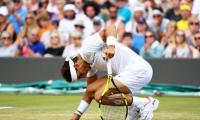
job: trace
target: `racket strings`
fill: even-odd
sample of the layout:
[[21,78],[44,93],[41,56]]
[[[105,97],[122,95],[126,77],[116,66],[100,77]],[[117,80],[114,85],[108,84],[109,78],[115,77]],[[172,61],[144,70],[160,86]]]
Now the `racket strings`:
[[103,115],[104,120],[125,120],[126,111],[126,107],[124,106],[114,106],[102,105],[101,108]]

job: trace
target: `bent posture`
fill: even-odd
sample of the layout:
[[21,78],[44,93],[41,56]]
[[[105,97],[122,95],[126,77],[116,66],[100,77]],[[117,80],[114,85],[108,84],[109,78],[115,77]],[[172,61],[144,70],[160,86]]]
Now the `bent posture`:
[[[136,120],[139,118],[145,120],[151,120],[153,116],[153,112],[157,109],[159,102],[158,100],[151,97],[145,98],[141,98],[133,96],[134,92],[140,89],[146,85],[150,82],[153,74],[152,69],[149,63],[145,61],[142,57],[138,56],[137,54],[127,47],[117,42],[116,38],[117,34],[115,26],[108,26],[98,33],[96,33],[89,37],[84,40],[82,47],[78,55],[71,59],[67,58],[63,66],[61,71],[63,76],[68,82],[72,82],[82,78],[87,77],[87,88],[84,96],[79,106],[75,112],[71,120],[79,120],[84,112],[85,112],[93,99],[98,102],[101,100],[101,96],[107,79],[107,77],[98,78],[97,71],[102,70],[106,70],[106,62],[109,58],[113,66],[111,66],[114,75],[114,81],[117,86],[126,96],[129,107],[127,120]],[[119,99],[116,98],[117,102],[113,99],[106,99],[102,101],[102,104],[108,105],[123,106],[124,104],[123,102],[119,102]],[[109,89],[115,91],[115,87],[111,84]]]

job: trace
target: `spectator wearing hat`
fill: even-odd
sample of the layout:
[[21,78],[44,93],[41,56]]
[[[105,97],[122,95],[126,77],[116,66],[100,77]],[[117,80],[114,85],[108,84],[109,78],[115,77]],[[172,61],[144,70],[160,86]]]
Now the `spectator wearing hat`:
[[29,0],[29,2],[28,0],[26,4],[25,4],[28,11],[31,12],[36,12],[39,8],[39,2],[36,0]]
[[9,17],[9,20],[10,22],[13,26],[16,34],[18,34],[20,29],[24,24],[25,22],[25,18],[27,14],[27,11],[24,7],[23,9],[23,4],[21,0],[13,0],[13,4],[14,2],[13,8]]
[[45,32],[50,31],[54,30],[53,29],[53,28],[50,21],[51,20],[49,14],[45,11],[44,11],[38,15],[37,18],[38,23],[40,27],[39,30],[39,36],[40,40],[41,38]]
[[107,26],[114,25],[116,25],[117,29],[118,37],[119,40],[122,40],[122,37],[125,31],[125,27],[124,23],[117,19],[119,18],[117,18],[118,8],[116,6],[112,5],[113,6],[110,6],[108,10],[109,16],[109,18],[107,22],[106,23]]
[[194,41],[193,40],[194,34],[198,32],[200,29],[200,22],[197,16],[193,15],[189,18],[189,29],[186,30],[186,34],[187,42],[188,44],[194,46]]
[[38,29],[34,28],[36,29],[32,29],[28,34],[27,38],[22,39],[19,44],[17,52],[15,54],[16,56],[31,57],[40,57],[44,55],[45,51],[45,47],[43,43],[41,42],[40,42],[38,33]]
[[180,9],[180,2],[182,1],[178,0],[172,0],[172,8],[168,10],[167,11],[165,15],[166,18],[170,20],[178,21],[181,20]]
[[186,4],[182,4],[180,7],[181,16],[181,20],[180,20],[177,22],[178,30],[185,31],[187,30],[189,26],[188,27],[189,23],[189,19],[191,15],[191,10],[190,6]]
[[38,29],[39,27],[37,23],[37,21],[34,13],[33,12],[29,12],[26,17],[25,19],[25,23],[24,26],[21,27],[19,33],[17,37],[17,39],[15,43],[18,44],[19,44],[19,42],[23,40],[25,38],[27,38],[29,32],[30,32],[34,29]]
[[184,31],[180,31],[180,30],[176,32],[176,35],[175,44],[170,44],[166,49],[164,53],[165,54],[165,58],[192,58],[192,52],[191,47],[187,44],[186,37]]
[[101,29],[104,25],[101,21],[102,20],[98,17],[95,17],[93,21],[94,30],[93,30],[92,34],[93,34],[100,31]]
[[0,48],[0,57],[14,57],[14,55],[17,50],[17,46],[14,44],[13,43],[13,37],[8,33],[10,32],[4,31],[1,36],[0,39],[1,43],[2,41],[2,46]]
[[72,58],[77,55],[81,47],[82,43],[82,34],[79,32],[75,32],[71,34],[71,44],[65,47],[64,52],[62,56],[64,57],[68,57]]
[[200,58],[200,31],[196,33],[195,33],[193,38],[194,40],[195,45],[193,48],[192,46],[193,58]]
[[140,18],[144,17],[145,16],[145,12],[143,7],[142,6],[138,6],[134,8],[134,12],[132,18],[126,25],[125,31],[127,32],[136,33],[137,20]]
[[62,35],[63,33],[65,41],[68,42],[69,36],[71,34],[74,32],[75,32],[75,24],[77,20],[76,17],[76,11],[77,13],[76,7],[72,4],[66,4],[64,7],[64,17],[61,21],[60,19],[59,25],[59,29],[58,27],[59,33],[60,31]]
[[148,30],[148,28],[145,18],[141,17],[142,18],[138,18],[136,22],[137,22],[136,25],[136,32],[133,33],[133,39],[132,46],[134,51],[138,54],[140,54],[141,49],[144,47],[145,39],[144,34],[145,36],[145,34]]
[[4,31],[7,31],[12,37],[14,34],[14,29],[12,25],[9,21],[8,18],[8,14],[9,16],[8,10],[6,6],[0,6],[0,37],[1,35]]
[[124,25],[125,24],[131,19],[132,13],[129,7],[128,6],[128,0],[116,0],[116,4],[119,9],[118,12],[118,19],[120,19],[123,23],[124,21]]
[[163,45],[160,44],[159,41],[157,41],[153,33],[154,32],[148,31],[145,33],[145,44],[140,53],[141,56],[145,58],[163,58],[164,49]]
[[83,39],[87,37],[87,35],[85,33],[85,26],[83,21],[82,20],[78,20],[75,24],[75,31],[80,32],[82,34],[83,38]]
[[147,22],[149,28],[155,35],[156,39],[160,41],[161,39],[162,34],[166,31],[167,26],[170,21],[167,19],[163,17],[163,13],[158,9],[154,9],[152,12],[152,16]]
[[50,46],[45,50],[45,54],[44,57],[51,57],[58,56],[62,56],[64,50],[64,46],[62,46],[61,41],[62,38],[61,37],[58,31],[55,30],[51,32],[50,35]]

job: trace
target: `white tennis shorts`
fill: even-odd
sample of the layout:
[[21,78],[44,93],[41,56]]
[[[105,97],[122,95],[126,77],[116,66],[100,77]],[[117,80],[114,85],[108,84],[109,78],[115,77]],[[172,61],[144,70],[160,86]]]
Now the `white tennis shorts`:
[[151,80],[152,78],[153,72],[152,67],[148,64],[146,64],[146,65],[142,67],[143,66],[135,65],[127,65],[129,66],[125,68],[124,72],[122,72],[114,77],[114,80],[116,80],[120,82],[129,88],[129,90],[133,93],[147,85]]

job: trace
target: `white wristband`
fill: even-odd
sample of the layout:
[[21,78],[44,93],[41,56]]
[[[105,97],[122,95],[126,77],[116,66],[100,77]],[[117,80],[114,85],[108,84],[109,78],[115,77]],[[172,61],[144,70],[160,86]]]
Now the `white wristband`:
[[114,36],[108,36],[106,42],[107,45],[116,45],[114,44],[118,41],[117,40]]
[[79,107],[78,107],[77,111],[81,112],[83,114],[87,109],[89,105],[86,101],[82,100],[80,103]]

